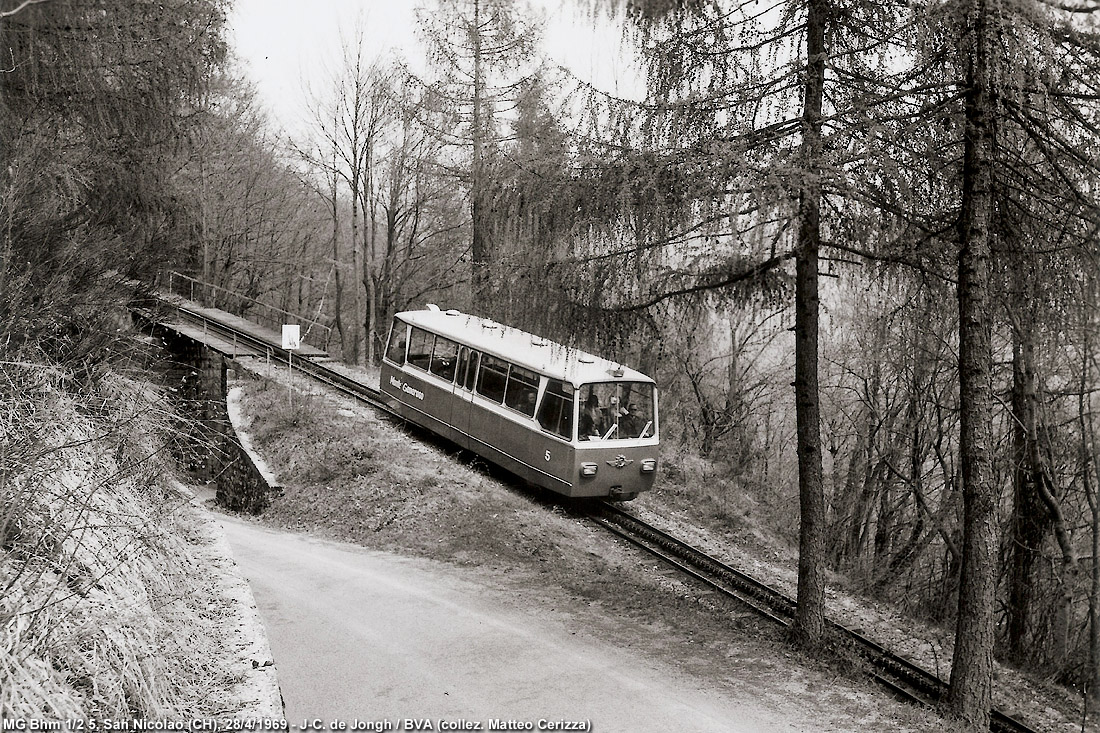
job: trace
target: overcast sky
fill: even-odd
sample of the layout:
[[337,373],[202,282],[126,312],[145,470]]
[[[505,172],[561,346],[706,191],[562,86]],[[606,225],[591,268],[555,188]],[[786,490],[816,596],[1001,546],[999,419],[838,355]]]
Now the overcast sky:
[[[419,0],[237,0],[230,14],[231,42],[245,74],[255,83],[276,124],[293,133],[307,115],[304,89],[309,80],[322,86],[333,68],[339,67],[341,30],[349,37],[361,17],[368,45],[380,56],[396,52],[415,60],[418,54],[414,12]],[[609,92],[620,93],[631,86],[629,64],[618,57],[618,33],[607,23],[598,23],[589,18],[578,20],[572,0],[531,0],[535,6],[544,8],[548,19],[544,34],[548,53],[557,62]]]

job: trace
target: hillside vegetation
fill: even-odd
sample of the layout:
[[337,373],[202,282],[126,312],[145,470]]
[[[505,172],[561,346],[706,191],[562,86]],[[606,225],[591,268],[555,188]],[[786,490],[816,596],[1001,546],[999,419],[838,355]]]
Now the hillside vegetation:
[[105,376],[93,390],[79,396],[63,389],[57,372],[45,368],[4,366],[0,456],[0,717],[31,719],[177,719],[218,714],[234,708],[228,696],[238,678],[227,658],[223,623],[228,613],[205,556],[207,537],[188,495],[175,488],[169,445],[170,423],[162,398],[146,386],[115,375]]
[[195,221],[177,178],[209,113],[211,85],[225,58],[225,1],[199,0],[149,4],[115,0],[53,0],[43,3],[0,0],[0,43],[4,59],[0,79],[0,405],[0,718],[160,718],[225,712],[235,677],[223,646],[225,603],[210,568],[209,536],[184,493],[174,488],[168,443],[174,423],[160,394],[124,375],[140,373],[143,343],[127,333],[125,311],[137,281],[149,283]]
[[[102,392],[127,358],[110,310],[133,297],[129,285],[184,287],[190,297],[256,320],[298,312],[304,338],[351,365],[377,366],[393,314],[431,302],[485,316],[640,368],[660,384],[662,467],[701,466],[709,488],[685,490],[685,505],[712,504],[738,529],[763,516],[772,532],[799,539],[797,636],[801,645],[831,655],[826,615],[830,578],[952,633],[950,706],[966,729],[987,730],[998,661],[1069,689],[1089,711],[1100,711],[1100,252],[1100,88],[1100,25],[1084,5],[999,0],[848,4],[826,0],[783,0],[765,8],[723,0],[577,2],[576,40],[599,25],[601,50],[638,73],[638,96],[623,96],[554,62],[543,16],[510,0],[423,0],[416,20],[426,65],[378,60],[363,27],[332,43],[340,59],[307,85],[317,91],[294,140],[273,130],[248,84],[234,77],[225,32],[229,1],[0,0],[0,379],[16,401],[71,402],[97,421],[88,436],[121,432]],[[377,498],[382,533],[434,491],[430,477],[399,484],[381,470],[355,481],[362,502]],[[77,433],[45,434],[56,446],[88,439]],[[441,499],[441,517],[458,511]]]
[[[450,455],[446,442],[435,443],[421,431],[408,431],[371,409],[259,364],[246,364],[233,395],[240,400],[241,427],[286,492],[258,517],[266,525],[449,564],[456,576],[471,578],[508,596],[535,615],[565,619],[570,627],[646,655],[728,691],[732,699],[754,699],[779,710],[780,720],[796,716],[805,730],[953,731],[930,711],[916,709],[885,697],[865,679],[846,679],[835,666],[792,651],[777,628],[734,605],[726,603],[642,555],[548,497],[518,490],[486,474],[483,464],[467,454]],[[293,398],[288,400],[288,382],[294,384]]]
[[[556,495],[515,486],[503,472],[491,472],[482,460],[413,426],[327,391],[304,377],[257,362],[245,362],[229,399],[240,408],[234,425],[245,434],[284,491],[258,519],[268,525],[404,555],[433,559],[475,574],[488,586],[513,592],[538,613],[565,614],[575,626],[647,652],[732,688],[730,694],[763,697],[793,678],[798,689],[828,689],[811,700],[791,695],[777,703],[787,715],[792,707],[803,709],[814,723],[807,730],[963,731],[954,721],[890,700],[868,681],[865,667],[839,643],[829,654],[793,653],[783,632],[735,603],[727,603],[583,519]],[[630,502],[626,508],[759,579],[793,595],[798,556],[793,539],[773,532],[775,508],[768,497],[755,497],[716,478],[722,467],[696,457],[671,457],[663,463],[657,487]],[[892,605],[861,595],[858,586],[835,578],[839,587],[830,590],[830,618],[862,633],[945,678],[951,653],[949,631],[919,622]],[[999,666],[995,705],[1042,731],[1078,731],[1080,700],[1054,686]],[[344,368],[344,373],[376,386],[376,371]]]

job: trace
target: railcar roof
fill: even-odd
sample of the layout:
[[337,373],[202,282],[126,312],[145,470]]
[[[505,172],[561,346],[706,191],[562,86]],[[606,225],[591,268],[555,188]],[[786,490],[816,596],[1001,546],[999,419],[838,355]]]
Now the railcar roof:
[[[452,310],[418,310],[401,312],[395,315],[405,322],[428,330],[514,363],[571,383],[575,386],[592,382],[620,381],[654,383],[651,378],[636,370],[578,349],[565,346],[527,332],[486,319]],[[621,377],[613,373],[621,369]]]

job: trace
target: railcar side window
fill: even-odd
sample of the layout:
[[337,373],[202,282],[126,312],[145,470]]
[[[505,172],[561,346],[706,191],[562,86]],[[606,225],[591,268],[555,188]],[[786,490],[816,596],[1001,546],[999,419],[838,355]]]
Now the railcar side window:
[[408,363],[423,369],[427,370],[430,362],[434,338],[434,334],[413,326],[410,340],[407,359]]
[[481,362],[481,366],[477,382],[477,392],[494,402],[502,403],[503,401],[508,371],[509,363],[488,355],[484,355]]
[[505,404],[509,407],[530,416],[534,416],[539,381],[539,377],[535,372],[516,366],[512,364],[508,378],[505,396]]
[[455,376],[458,347],[458,343],[437,335],[429,368],[430,372],[449,381],[453,381]]
[[399,365],[403,365],[405,361],[407,338],[407,328],[406,324],[398,319],[395,319],[391,330],[389,342],[386,353],[386,358],[391,361]]
[[460,387],[464,387],[469,364],[470,350],[465,346],[460,346],[458,352],[456,375],[455,383]]
[[572,439],[573,409],[574,402],[572,386],[557,380],[549,380],[538,413],[537,420],[543,429],[568,439]]
[[480,357],[480,352],[470,351],[469,356],[469,363],[467,368],[465,386],[467,390],[474,391],[475,379],[477,374]]

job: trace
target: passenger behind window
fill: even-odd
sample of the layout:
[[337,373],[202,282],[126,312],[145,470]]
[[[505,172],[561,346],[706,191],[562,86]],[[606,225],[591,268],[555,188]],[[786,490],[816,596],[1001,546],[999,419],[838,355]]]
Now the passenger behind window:
[[586,400],[585,405],[581,413],[579,423],[579,433],[578,438],[581,440],[597,439],[602,437],[602,424],[603,422],[599,404],[599,398],[595,393],[591,393]]
[[629,403],[620,414],[619,421],[619,435],[623,438],[636,438],[641,430],[642,426],[637,415],[637,406],[633,403]]

